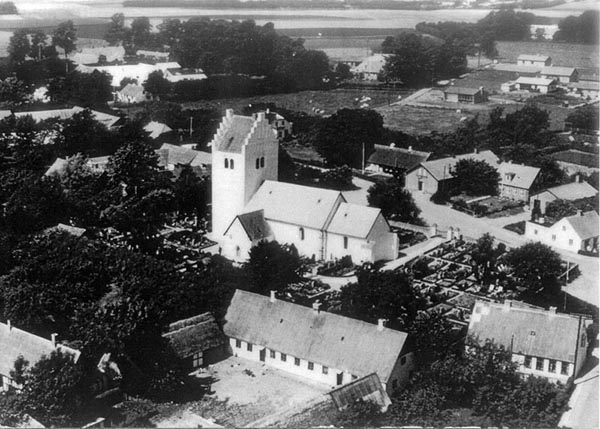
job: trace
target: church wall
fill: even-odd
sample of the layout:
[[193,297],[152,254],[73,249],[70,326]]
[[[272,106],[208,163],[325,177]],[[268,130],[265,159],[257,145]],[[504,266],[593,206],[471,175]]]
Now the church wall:
[[[244,170],[242,154],[214,151],[213,147],[212,194],[212,226],[213,236],[218,240],[237,214],[241,213],[245,205],[244,196]],[[225,159],[228,159],[228,167],[225,169]],[[233,169],[231,167],[231,160],[235,161]]]
[[372,229],[368,237],[369,240],[375,243],[373,250],[373,256],[375,261],[382,260],[392,260],[397,258],[398,254],[398,238],[395,233],[391,232],[388,224],[382,214],[379,214],[375,224]]
[[301,239],[301,235],[300,226],[296,225],[279,222],[271,220],[267,220],[267,221],[271,228],[275,240],[281,244],[294,244],[300,254],[310,258],[313,254],[316,260],[319,260],[321,256],[321,244],[322,240],[321,235],[321,231],[315,229],[304,227],[304,240]]
[[255,128],[250,137],[247,145],[243,147],[243,154],[245,162],[246,176],[244,191],[245,204],[248,202],[265,180],[278,181],[278,141],[275,132],[267,120],[263,119],[255,123]]
[[[327,260],[332,260],[339,259],[347,255],[350,255],[353,263],[358,264],[365,262],[374,262],[372,251],[366,239],[329,233],[327,235]],[[347,237],[347,246],[343,245],[345,244],[344,237]]]
[[238,262],[243,262],[248,259],[250,250],[253,244],[250,240],[246,232],[238,219],[236,219],[227,232],[221,239],[221,255],[229,259]]

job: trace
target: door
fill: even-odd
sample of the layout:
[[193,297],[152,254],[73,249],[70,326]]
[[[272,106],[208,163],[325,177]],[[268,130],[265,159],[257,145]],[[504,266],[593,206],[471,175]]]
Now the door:
[[418,182],[418,191],[422,191],[423,189],[423,182],[424,181],[420,180]]
[[343,372],[341,372],[337,374],[337,378],[336,383],[337,385],[341,385],[343,382]]
[[266,350],[265,348],[261,350],[260,350],[259,354],[259,358],[261,362],[265,362],[266,354]]

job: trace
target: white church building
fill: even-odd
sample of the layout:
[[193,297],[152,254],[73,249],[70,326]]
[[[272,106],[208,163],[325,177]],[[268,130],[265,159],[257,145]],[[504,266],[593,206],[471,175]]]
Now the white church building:
[[240,262],[247,260],[250,249],[259,242],[264,240],[295,245],[300,254],[319,260],[334,260],[350,254],[354,263],[393,259],[397,257],[398,239],[379,209],[348,203],[341,192],[337,191],[278,182],[278,142],[276,133],[262,112],[253,117],[234,115],[233,110],[229,109],[212,141],[212,236],[219,243],[221,254],[230,259]]

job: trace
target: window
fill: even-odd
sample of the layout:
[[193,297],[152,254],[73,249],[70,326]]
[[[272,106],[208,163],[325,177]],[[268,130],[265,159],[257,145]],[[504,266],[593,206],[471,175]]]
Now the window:
[[524,367],[529,368],[531,368],[532,360],[531,356],[525,356],[524,363]]
[[252,345],[251,343],[247,343],[247,351],[252,352]]
[[280,357],[281,361],[286,362],[287,358],[286,354],[282,353],[281,353]]
[[566,362],[561,362],[561,374],[566,375],[568,375],[568,368],[569,364]]
[[572,246],[573,244],[573,239],[569,239],[569,245]]
[[556,241],[556,235],[553,234],[552,237],[552,241]]
[[200,366],[202,362],[202,352],[196,352],[198,353],[194,353],[192,357],[192,362],[193,368],[196,368]]
[[544,359],[540,358],[537,358],[536,361],[536,370],[542,371],[543,369],[543,367]]
[[406,363],[406,356],[402,356],[400,360],[400,364],[403,365]]
[[264,168],[265,164],[265,159],[266,158],[262,157],[260,159],[260,167],[263,168]]
[[300,366],[300,359],[298,358],[294,358],[294,363],[296,366]]
[[562,227],[562,231],[566,231],[566,227],[564,224]]
[[224,166],[225,168],[229,168],[229,161],[226,157],[224,161]]
[[276,355],[276,352],[274,350],[270,350],[270,358],[275,359]]
[[328,368],[327,366],[323,366],[322,369],[322,373],[326,375],[327,373],[328,375]]
[[259,158],[257,158],[255,162],[255,168],[258,169],[259,169]]
[[302,227],[300,227],[299,230],[300,236],[300,240],[304,240],[305,238],[304,228]]
[[308,370],[312,370],[310,371],[314,370],[314,363],[312,362],[308,362]]
[[236,338],[235,343],[236,348],[241,348],[241,340],[237,339]]
[[347,249],[348,247],[348,237],[343,237],[343,245],[344,249]]
[[549,360],[549,364],[548,369],[549,372],[554,373],[556,372],[556,361],[554,360]]
[[236,252],[235,250],[236,256],[237,257],[241,256],[240,255],[240,247],[238,246],[236,246]]
[[581,337],[580,346],[581,347],[585,347],[587,341],[586,336],[584,332]]
[[537,235],[538,234],[538,230],[536,229],[534,229],[534,235]]
[[234,161],[232,158],[230,161],[230,169],[234,169]]

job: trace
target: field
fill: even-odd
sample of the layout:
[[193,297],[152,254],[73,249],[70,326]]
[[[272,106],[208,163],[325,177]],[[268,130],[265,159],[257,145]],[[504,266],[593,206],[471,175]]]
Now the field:
[[440,132],[449,132],[460,126],[462,118],[472,119],[476,114],[468,112],[459,113],[455,110],[426,108],[407,106],[392,106],[378,109],[378,111],[384,118],[384,123],[386,127],[404,132],[410,134],[428,134],[433,131]]
[[543,54],[551,56],[553,65],[568,66],[587,69],[588,68],[598,68],[600,61],[600,55],[598,49],[598,45],[587,45],[547,42],[497,42],[497,49],[502,62],[511,62],[516,63],[517,57],[521,54]]

